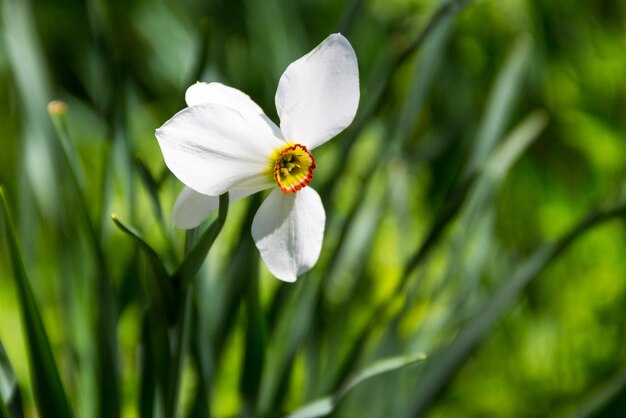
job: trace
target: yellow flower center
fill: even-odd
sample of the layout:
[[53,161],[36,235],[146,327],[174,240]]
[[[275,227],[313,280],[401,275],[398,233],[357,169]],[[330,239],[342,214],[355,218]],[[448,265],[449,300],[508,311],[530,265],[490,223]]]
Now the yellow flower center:
[[272,161],[273,176],[281,190],[285,193],[293,193],[300,190],[310,182],[313,176],[313,171],[316,167],[314,158],[304,145],[298,144],[289,144],[275,152]]

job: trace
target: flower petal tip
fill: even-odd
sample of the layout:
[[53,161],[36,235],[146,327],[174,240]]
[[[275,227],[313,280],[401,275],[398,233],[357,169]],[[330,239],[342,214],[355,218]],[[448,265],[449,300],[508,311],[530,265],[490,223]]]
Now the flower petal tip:
[[298,276],[310,270],[316,263],[319,257],[322,245],[324,231],[325,217],[324,209],[319,195],[309,186],[296,193],[286,194],[277,188],[266,198],[259,208],[253,220],[252,227],[252,236],[264,262],[270,272],[280,280],[288,282],[295,282]]
[[297,280],[297,276],[293,275],[294,276],[276,275],[272,273],[276,278],[286,283],[295,283]]

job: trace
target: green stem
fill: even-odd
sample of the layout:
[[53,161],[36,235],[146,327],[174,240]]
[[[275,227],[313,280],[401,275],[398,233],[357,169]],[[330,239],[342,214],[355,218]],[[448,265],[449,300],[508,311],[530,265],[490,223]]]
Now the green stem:
[[169,380],[168,396],[166,406],[166,410],[165,418],[177,418],[178,403],[180,392],[180,383],[182,379],[182,375],[185,357],[189,343],[189,338],[191,311],[193,294],[193,288],[189,288],[183,292],[184,302],[175,327],[176,331],[176,338],[171,372]]
[[173,275],[174,285],[179,289],[186,289],[202,266],[208,252],[219,235],[227,217],[229,197],[227,192],[219,197],[219,202],[218,217],[204,233],[198,238],[197,243],[193,244],[188,238],[186,244],[187,254]]
[[197,230],[192,230],[187,232],[185,240],[185,258],[173,276],[175,289],[178,293],[178,300],[184,301],[177,315],[174,330],[174,340],[172,362],[166,395],[166,405],[165,418],[177,418],[178,404],[185,357],[188,351],[193,301],[193,281],[209,251],[224,225],[228,210],[228,193],[224,193],[219,199],[218,218],[200,238],[196,240]]
[[244,418],[256,418],[257,405],[264,365],[265,355],[265,334],[264,313],[261,305],[259,289],[258,256],[254,255],[248,259],[246,276],[250,279],[244,302],[246,320],[245,347],[242,370],[239,387],[243,402],[243,407],[240,416]]
[[70,181],[78,200],[78,208],[84,224],[88,232],[88,236],[98,268],[96,276],[96,290],[101,298],[96,315],[96,330],[99,341],[96,348],[99,363],[98,370],[99,374],[100,404],[100,416],[104,418],[109,417],[118,417],[121,409],[119,395],[119,376],[117,354],[116,327],[116,320],[117,314],[105,256],[100,239],[100,234],[91,218],[85,195],[81,183],[77,162],[72,159],[69,149],[72,149],[66,124],[64,120],[65,114],[51,114],[57,135],[55,136],[65,164],[70,175]]
[[11,418],[11,415],[6,404],[4,399],[0,395],[0,418]]

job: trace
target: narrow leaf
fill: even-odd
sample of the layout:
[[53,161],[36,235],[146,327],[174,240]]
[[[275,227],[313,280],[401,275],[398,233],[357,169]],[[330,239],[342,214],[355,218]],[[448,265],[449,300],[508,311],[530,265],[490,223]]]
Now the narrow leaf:
[[48,104],[48,111],[58,139],[60,149],[68,165],[69,170],[75,178],[77,187],[84,191],[85,185],[85,178],[76,149],[70,139],[68,124],[66,116],[67,112],[67,105],[63,102],[54,100]]
[[145,187],[149,194],[154,211],[161,223],[163,223],[163,213],[159,198],[158,197],[158,185],[143,161],[139,157],[135,157],[135,165],[140,178]]
[[231,262],[224,271],[223,287],[221,288],[219,297],[222,301],[213,321],[215,325],[213,336],[213,348],[215,359],[218,363],[230,334],[233,330],[237,321],[237,313],[241,304],[245,297],[249,283],[246,273],[246,265],[250,259],[259,255],[254,243],[248,238],[247,233],[250,229],[256,210],[261,200],[259,194],[253,196],[237,235],[239,237],[230,257]]
[[193,301],[193,297],[192,288],[186,288],[181,295],[182,303],[181,312],[178,312],[177,321],[174,328],[175,336],[173,336],[174,342],[173,354],[170,360],[168,380],[166,388],[166,403],[165,418],[176,418],[178,409],[180,394],[180,389],[185,357],[188,351],[190,330],[190,321],[192,313]]
[[23,406],[21,400],[21,396],[18,382],[2,343],[0,343],[0,418],[9,417],[20,418],[24,418]]
[[0,418],[12,418],[4,399],[0,396]]
[[333,395],[319,399],[302,407],[290,414],[287,418],[312,418],[325,416],[333,412],[339,401],[349,393],[353,389],[365,381],[377,376],[404,368],[408,366],[425,360],[427,357],[424,353],[414,354],[414,355],[393,357],[378,361],[348,379],[338,392]]
[[192,282],[203,263],[212,245],[222,229],[227,215],[229,202],[229,195],[227,191],[219,197],[218,217],[202,236],[196,242],[196,230],[187,230],[186,239],[186,256],[173,277],[179,299],[184,301],[182,306],[176,314],[174,355],[172,359],[166,396],[166,411],[165,416],[169,418],[176,418],[178,407],[184,360],[188,350],[193,306],[193,291]]
[[525,70],[530,57],[530,40],[522,39],[516,43],[515,47],[499,75],[491,92],[488,104],[471,154],[465,170],[465,177],[469,176],[481,166],[502,135],[507,126],[512,107],[520,88]]
[[159,282],[164,281],[163,286],[166,287],[168,274],[158,254],[143,238],[138,231],[126,225],[114,214],[110,216],[117,227],[123,232],[135,240],[140,247],[144,252],[155,274],[157,275]]
[[40,313],[31,288],[24,264],[18,240],[14,228],[4,188],[0,186],[0,199],[2,200],[3,214],[9,251],[15,279],[23,325],[27,343],[31,377],[33,382],[35,397],[37,401],[42,418],[62,418],[71,417],[72,415],[61,381],[54,358],[49,340],[42,321]]
[[166,252],[164,255],[165,260],[176,260],[176,253],[172,241],[172,229],[167,227],[168,222],[166,222],[164,216],[158,193],[160,185],[140,157],[135,157],[135,165],[141,181],[150,198],[154,214],[158,221],[157,226],[165,239],[166,247]]
[[606,210],[593,213],[573,228],[557,242],[545,244],[539,248],[523,263],[515,270],[510,279],[504,281],[479,313],[461,329],[453,343],[445,348],[430,364],[423,377],[423,381],[428,382],[417,391],[414,403],[412,407],[411,416],[421,416],[436,398],[446,387],[465,362],[497,322],[507,311],[532,280],[538,277],[548,264],[554,260],[573,242],[585,232],[596,226],[614,218],[626,216],[626,204]]
[[244,403],[244,408],[249,411],[255,411],[257,408],[257,403],[262,374],[264,368],[266,339],[265,332],[265,316],[261,306],[259,286],[258,261],[258,252],[255,251],[245,264],[243,274],[249,281],[245,303],[246,326],[245,337],[245,349],[239,387]]
[[351,154],[351,150],[365,127],[370,123],[374,116],[384,103],[385,94],[394,77],[408,60],[430,39],[439,27],[451,21],[463,10],[476,0],[451,0],[442,3],[430,18],[427,23],[412,41],[400,52],[392,55],[384,54],[377,67],[372,70],[369,79],[364,88],[363,102],[351,126],[342,137],[342,149],[339,158],[332,169],[332,174],[328,177],[329,181],[321,187],[321,194],[326,205],[332,203],[334,187],[339,183],[331,179],[340,178],[343,170],[348,166],[347,160]]
[[162,309],[169,314],[173,312],[175,301],[174,289],[169,275],[158,254],[143,238],[138,231],[126,225],[113,214],[111,218],[117,227],[123,232],[135,240],[144,253],[152,269],[154,274],[153,278],[154,286],[152,294],[152,303],[158,304],[157,309]]
[[185,288],[192,281],[200,269],[210,249],[220,232],[225,222],[227,216],[229,203],[228,191],[219,197],[219,206],[218,217],[200,237],[196,243],[183,260],[174,274],[175,282]]
[[169,384],[169,367],[172,356],[168,332],[169,328],[165,325],[168,321],[165,311],[158,306],[153,306],[155,297],[151,295],[151,303],[143,315],[142,336],[140,356],[140,389],[139,402],[140,418],[154,418],[156,410],[165,411],[165,391]]
[[626,369],[621,369],[618,374],[614,376],[600,388],[579,404],[574,412],[568,418],[584,418],[593,416],[598,417],[604,417],[619,416],[623,410],[623,404],[626,397]]
[[139,415],[142,418],[152,418],[154,415],[155,400],[157,393],[157,378],[154,365],[160,365],[155,360],[153,345],[150,331],[149,320],[145,314],[142,323],[142,342],[139,357],[139,368],[140,368],[138,405]]
[[[513,165],[525,151],[539,136],[547,124],[548,118],[546,113],[541,110],[536,110],[519,123],[501,142],[490,155],[479,173],[477,180],[471,189],[465,205],[465,209],[460,216],[462,223],[467,230],[479,223],[479,219],[484,216],[493,197]],[[459,235],[459,240],[463,241],[468,238],[464,235]]]
[[545,111],[536,110],[526,118],[505,138],[500,146],[496,148],[490,157],[489,157],[485,166],[485,174],[492,179],[501,180],[506,174],[514,163],[523,153],[537,138],[546,126],[548,121],[548,117]]

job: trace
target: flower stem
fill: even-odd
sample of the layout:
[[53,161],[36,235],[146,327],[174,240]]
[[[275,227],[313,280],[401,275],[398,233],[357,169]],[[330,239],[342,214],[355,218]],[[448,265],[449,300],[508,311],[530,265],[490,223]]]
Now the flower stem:
[[172,360],[166,395],[166,409],[165,418],[177,418],[178,403],[185,358],[188,350],[193,301],[193,280],[198,272],[202,262],[219,234],[224,224],[228,209],[228,192],[220,196],[218,218],[199,239],[196,229],[186,232],[185,243],[185,259],[174,274],[174,284],[177,291],[177,299],[183,302],[177,313],[173,336]]
[[180,391],[180,383],[182,379],[182,372],[189,342],[189,338],[191,311],[193,296],[192,288],[184,289],[182,297],[183,302],[175,328],[174,354],[172,357],[172,365],[166,407],[166,418],[176,418],[177,414],[177,409]]
[[[174,342],[168,392],[166,403],[166,418],[175,418],[177,415],[177,409],[180,391],[180,383],[182,379],[182,373],[184,365],[184,359],[188,346],[192,300],[193,295],[192,290],[192,284],[181,289],[179,298],[182,302],[175,326]],[[185,255],[189,254],[194,245],[197,240],[198,232],[197,228],[185,231]]]

